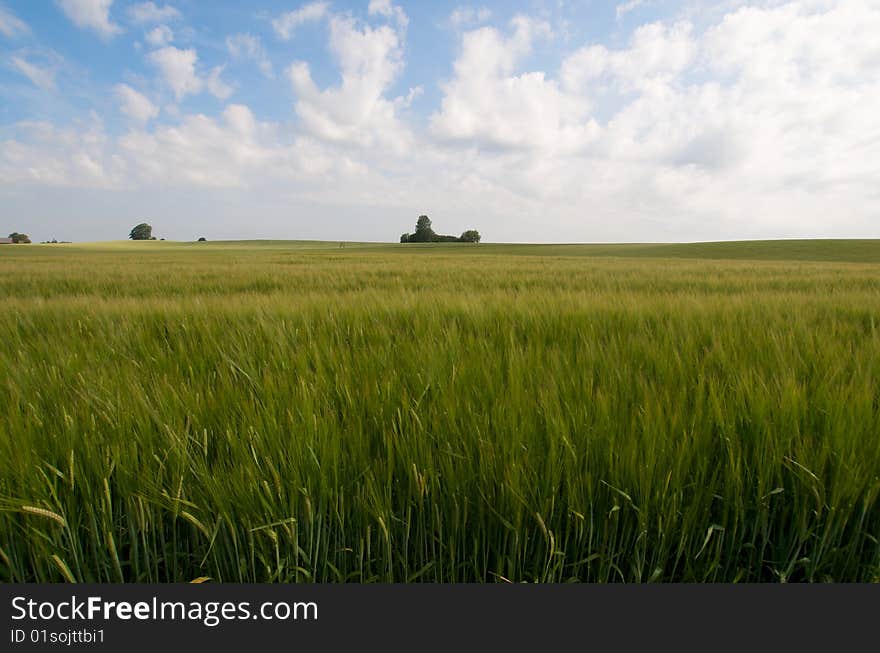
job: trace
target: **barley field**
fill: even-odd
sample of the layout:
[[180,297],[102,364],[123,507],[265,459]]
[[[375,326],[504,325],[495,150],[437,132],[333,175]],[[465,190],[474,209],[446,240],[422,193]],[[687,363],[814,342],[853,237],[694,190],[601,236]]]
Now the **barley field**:
[[183,582],[205,577],[223,582],[880,582],[880,241],[804,241],[678,245],[383,245],[265,241],[194,244],[168,242],[0,246],[0,582]]

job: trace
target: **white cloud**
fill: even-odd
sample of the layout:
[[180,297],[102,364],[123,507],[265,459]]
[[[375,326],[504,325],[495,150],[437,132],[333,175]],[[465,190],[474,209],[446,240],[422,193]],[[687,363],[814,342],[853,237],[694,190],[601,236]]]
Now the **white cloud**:
[[159,48],[171,44],[174,39],[174,34],[171,28],[165,25],[159,25],[145,34],[145,39],[149,45]]
[[331,156],[311,142],[284,132],[278,125],[257,120],[250,109],[244,105],[233,104],[226,107],[219,120],[199,114],[185,117],[177,126],[159,126],[152,132],[140,131],[129,133],[120,139],[118,149],[131,172],[141,183],[165,186],[190,186],[225,189],[261,187],[277,183],[320,181],[327,174],[348,176],[356,166],[344,157]]
[[125,84],[118,84],[114,89],[117,96],[121,103],[120,109],[125,114],[134,122],[140,124],[144,124],[155,118],[159,115],[159,108],[144,95],[129,86]]
[[170,21],[181,17],[181,12],[169,4],[162,7],[157,6],[154,2],[143,2],[129,7],[128,12],[130,19],[136,23],[142,24],[149,23],[160,23]]
[[332,190],[332,180],[362,173],[361,169],[344,156],[330,156],[313,142],[284,132],[277,124],[258,121],[247,106],[234,104],[226,107],[219,119],[200,114],[183,116],[177,125],[157,125],[150,131],[138,127],[115,140],[107,136],[99,119],[95,116],[88,122],[63,129],[46,122],[22,122],[14,125],[17,137],[2,142],[0,149],[0,184],[95,188],[136,189],[141,187],[231,189],[253,188],[280,183],[322,183],[324,175],[333,175],[326,185]]
[[297,28],[304,24],[321,20],[328,15],[329,2],[320,1],[307,4],[296,10],[285,13],[272,21],[273,27],[278,37],[284,40],[288,40],[292,38]]
[[627,14],[635,10],[644,4],[644,0],[627,0],[629,1],[618,4],[616,8],[616,17],[619,22],[622,18]]
[[565,93],[556,81],[548,78],[544,72],[515,73],[518,63],[532,51],[533,41],[550,35],[550,27],[545,23],[517,16],[511,23],[513,34],[506,37],[496,29],[487,27],[466,33],[463,38],[461,54],[454,64],[455,75],[451,81],[443,84],[444,95],[440,110],[431,117],[432,132],[440,139],[474,144],[489,148],[544,148],[551,152],[560,149],[579,149],[594,138],[598,128],[589,118],[589,106],[582,98]]
[[198,57],[195,49],[182,49],[170,45],[148,54],[149,61],[159,69],[166,83],[171,89],[178,102],[188,95],[196,95],[206,90],[219,99],[226,100],[233,92],[233,88],[220,78],[225,67],[219,65],[211,69],[206,76],[201,75],[198,70]]
[[368,14],[373,15],[379,14],[390,18],[393,14],[393,5],[391,0],[370,0],[368,7]]
[[13,38],[30,32],[28,25],[3,5],[0,5],[0,33],[9,38]]
[[48,91],[55,90],[56,86],[55,77],[56,72],[53,68],[40,66],[28,61],[22,57],[18,56],[13,56],[10,60],[15,69],[28,78],[34,85],[43,90]]
[[255,62],[263,75],[267,77],[272,77],[274,73],[272,64],[259,38],[251,34],[243,33],[233,35],[226,38],[226,45],[230,54],[234,59],[241,60],[250,60]]
[[448,21],[450,26],[457,31],[466,28],[485,23],[490,19],[492,14],[491,10],[486,7],[477,8],[470,6],[459,6],[454,9],[450,15]]
[[600,82],[612,83],[621,91],[625,92],[655,84],[674,80],[693,63],[697,55],[698,44],[692,37],[691,23],[682,22],[669,26],[657,22],[639,27],[633,34],[628,48],[620,50],[609,50],[600,45],[592,45],[577,51],[564,60],[561,75],[566,87],[572,89],[582,89],[585,85]]
[[23,122],[16,125],[20,140],[12,139],[4,141],[0,153],[0,183],[15,187],[24,184],[44,186],[87,188],[109,188],[119,183],[122,170],[111,171],[120,164],[120,156],[108,152],[109,143],[100,120],[93,115],[88,122],[61,129],[47,122]]
[[197,54],[195,49],[179,49],[172,46],[168,46],[148,54],[149,60],[159,69],[168,85],[172,90],[178,102],[187,95],[200,93],[203,89],[205,83],[196,73]]
[[212,69],[205,80],[205,85],[209,92],[219,99],[224,100],[231,96],[233,92],[233,88],[220,78],[225,66],[217,66]]
[[124,136],[119,147],[142,179],[148,183],[163,185],[184,183],[199,186],[222,188],[236,187],[245,183],[246,167],[261,167],[271,165],[273,157],[256,143],[253,117],[249,111],[237,111],[228,107],[227,112],[231,112],[231,127],[203,115],[188,116],[179,126],[161,126],[153,132],[137,132]]
[[797,85],[801,86],[847,84],[865,84],[876,80],[880,65],[880,45],[875,37],[880,20],[880,5],[874,0],[849,0],[848,2],[824,3],[826,10],[809,11],[810,3],[803,4],[794,2],[770,9],[742,8],[725,16],[719,24],[706,32],[704,39],[705,51],[715,71],[722,75],[737,75],[744,81],[758,86]]
[[395,29],[387,25],[377,27],[361,26],[352,18],[345,16],[333,16],[330,25],[330,49],[340,69],[342,81],[339,86],[320,90],[314,83],[307,62],[296,62],[289,67],[288,74],[297,96],[295,110],[305,130],[311,135],[328,141],[363,146],[370,146],[380,142],[401,152],[409,146],[410,132],[399,122],[397,114],[398,102],[384,96],[403,68],[403,51],[401,37]]
[[390,0],[370,0],[368,7],[368,14],[372,16],[378,15],[388,19],[394,19],[400,28],[406,28],[408,24],[408,18],[402,8],[393,4]]
[[80,28],[92,29],[103,38],[110,38],[122,32],[122,28],[110,20],[109,12],[114,0],[56,0],[59,6],[72,22]]

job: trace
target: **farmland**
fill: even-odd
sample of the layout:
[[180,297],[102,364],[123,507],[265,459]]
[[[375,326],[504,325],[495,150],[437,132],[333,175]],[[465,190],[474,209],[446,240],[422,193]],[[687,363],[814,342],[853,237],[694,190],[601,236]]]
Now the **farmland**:
[[686,582],[879,581],[880,563],[880,241],[779,241],[677,245],[387,245],[266,241],[254,242],[3,246],[0,253],[0,581],[179,582],[204,577],[227,582]]

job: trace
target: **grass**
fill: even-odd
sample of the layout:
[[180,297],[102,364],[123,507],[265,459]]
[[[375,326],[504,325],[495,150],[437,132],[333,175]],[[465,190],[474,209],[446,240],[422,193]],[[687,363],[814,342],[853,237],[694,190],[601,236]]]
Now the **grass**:
[[295,242],[6,246],[0,249],[0,581],[185,582],[201,576],[232,582],[880,581],[880,266],[878,241],[785,241],[781,242],[603,246],[410,246]]

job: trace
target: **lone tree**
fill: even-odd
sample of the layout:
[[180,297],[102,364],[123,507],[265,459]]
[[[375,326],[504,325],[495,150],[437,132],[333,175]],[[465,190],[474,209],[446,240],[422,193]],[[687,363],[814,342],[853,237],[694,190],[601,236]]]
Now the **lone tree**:
[[19,233],[18,232],[14,232],[8,235],[13,244],[30,244],[31,241],[28,235]]
[[152,226],[146,223],[140,223],[131,230],[129,237],[132,240],[149,240],[153,239],[152,234]]
[[463,232],[459,239],[460,242],[475,243],[479,243],[481,239],[480,233],[476,230],[468,230]]
[[206,242],[206,238],[204,237],[200,237],[199,239],[198,237],[198,242]]

